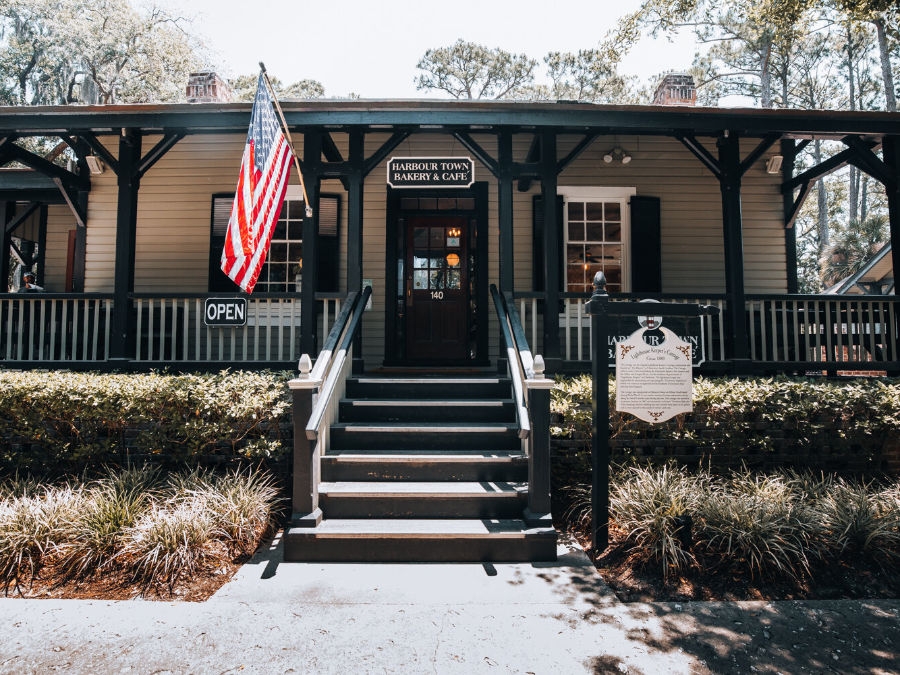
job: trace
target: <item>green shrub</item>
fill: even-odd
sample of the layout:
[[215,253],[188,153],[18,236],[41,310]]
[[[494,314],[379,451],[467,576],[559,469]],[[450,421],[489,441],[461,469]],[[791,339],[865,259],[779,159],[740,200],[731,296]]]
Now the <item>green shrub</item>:
[[882,489],[872,481],[838,479],[829,493],[823,496],[818,504],[823,526],[828,533],[827,541],[831,551],[839,555],[849,552],[857,552],[877,558],[890,560],[900,556],[900,502],[896,499],[900,491],[900,486]]
[[226,458],[272,458],[288,453],[280,441],[280,427],[290,421],[290,399],[286,384],[292,373],[222,371],[214,374],[171,375],[162,373],[128,374],[77,373],[64,371],[0,371],[0,468],[36,470],[46,467],[75,470],[82,466],[106,463],[125,463],[133,456],[153,456],[172,463],[210,455],[220,455]]
[[71,527],[83,505],[84,499],[81,491],[71,485],[55,488],[46,488],[30,494],[8,497],[0,503],[0,581],[6,594],[13,585],[17,590],[23,582],[31,583],[48,558],[70,537]]
[[[615,410],[615,379],[610,376],[610,447],[616,459],[680,455],[678,449],[689,448],[684,456],[723,467],[737,467],[748,461],[757,466],[765,464],[765,457],[785,456],[798,465],[830,462],[829,469],[851,464],[855,470],[884,471],[886,443],[900,436],[900,382],[872,378],[835,380],[806,378],[695,378],[693,388],[693,413],[679,415],[661,424],[651,424]],[[581,440],[581,453],[589,452],[593,430],[591,409],[592,385],[590,376],[558,377],[551,397],[552,437],[559,440]],[[582,482],[571,477],[565,482]]]
[[158,479],[158,472],[141,469],[132,469],[119,472],[109,470],[107,476],[87,486],[83,504],[72,526],[71,536],[64,548],[64,565],[68,574],[77,577],[86,577],[110,564],[119,550],[122,538],[127,528],[131,527],[151,503],[154,486]]
[[195,573],[204,559],[210,555],[209,547],[213,542],[215,533],[213,516],[200,500],[187,500],[155,505],[141,515],[134,525],[125,530],[122,548],[118,555],[135,580],[142,582],[146,586],[167,586],[171,591],[178,580]]
[[610,516],[620,528],[627,532],[629,541],[633,542],[632,549],[639,551],[661,564],[664,580],[672,573],[682,572],[694,562],[694,556],[682,543],[682,527],[686,527],[685,519],[695,513],[706,489],[707,478],[701,474],[691,474],[685,469],[672,466],[665,466],[658,470],[646,467],[630,467],[617,473],[610,491]]
[[731,565],[744,567],[752,576],[801,578],[809,572],[810,566],[809,554],[815,550],[816,539],[820,529],[819,519],[815,511],[803,498],[803,492],[795,481],[782,475],[759,475],[744,471],[735,474],[727,481],[714,482],[702,501],[699,511],[697,537],[706,554],[717,557]]

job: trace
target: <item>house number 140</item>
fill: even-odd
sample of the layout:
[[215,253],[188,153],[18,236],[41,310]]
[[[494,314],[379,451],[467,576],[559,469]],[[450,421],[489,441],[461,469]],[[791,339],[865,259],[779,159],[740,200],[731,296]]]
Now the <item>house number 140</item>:
[[444,292],[442,291],[432,291],[431,294],[431,299],[434,300],[443,300],[444,298]]

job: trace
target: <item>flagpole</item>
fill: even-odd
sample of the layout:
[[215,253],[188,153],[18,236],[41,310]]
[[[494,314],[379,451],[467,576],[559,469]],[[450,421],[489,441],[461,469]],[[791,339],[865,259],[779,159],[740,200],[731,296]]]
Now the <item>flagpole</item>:
[[305,208],[306,217],[313,217],[313,212],[307,194],[298,156],[294,147],[292,139],[281,107],[273,87],[268,77],[266,69],[263,62],[259,62],[260,67],[268,90],[273,101],[281,123],[283,131],[285,135],[292,154],[300,182]]

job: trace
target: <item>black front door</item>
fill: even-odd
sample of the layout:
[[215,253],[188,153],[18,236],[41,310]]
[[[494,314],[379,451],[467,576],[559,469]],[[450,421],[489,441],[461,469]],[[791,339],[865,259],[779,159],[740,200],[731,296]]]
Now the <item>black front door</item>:
[[410,216],[405,223],[406,253],[405,265],[406,307],[406,355],[410,361],[461,361],[469,357],[469,320],[470,290],[468,264],[468,222],[466,217],[455,215]]

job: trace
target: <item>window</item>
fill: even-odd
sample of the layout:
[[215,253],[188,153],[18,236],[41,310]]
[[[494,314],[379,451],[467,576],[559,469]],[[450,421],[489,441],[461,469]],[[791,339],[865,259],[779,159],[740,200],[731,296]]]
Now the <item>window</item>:
[[628,224],[628,200],[636,191],[632,188],[562,188],[558,191],[564,196],[565,274],[565,292],[588,293],[593,292],[593,279],[598,271],[603,271],[607,281],[607,291],[611,293],[629,291],[627,236]]
[[[293,198],[291,186],[274,229],[269,250],[254,289],[254,293],[298,293],[301,289],[303,274],[303,244],[302,233],[305,214],[305,204],[301,199]],[[213,196],[209,286],[210,291],[235,291],[239,288],[220,270],[220,260],[232,206],[233,194]],[[339,214],[339,197],[332,195],[321,195],[319,210],[319,246],[334,243],[320,258],[335,259]],[[318,290],[337,290],[323,287],[323,270],[320,269]],[[337,278],[336,271],[328,267],[326,276]]]

